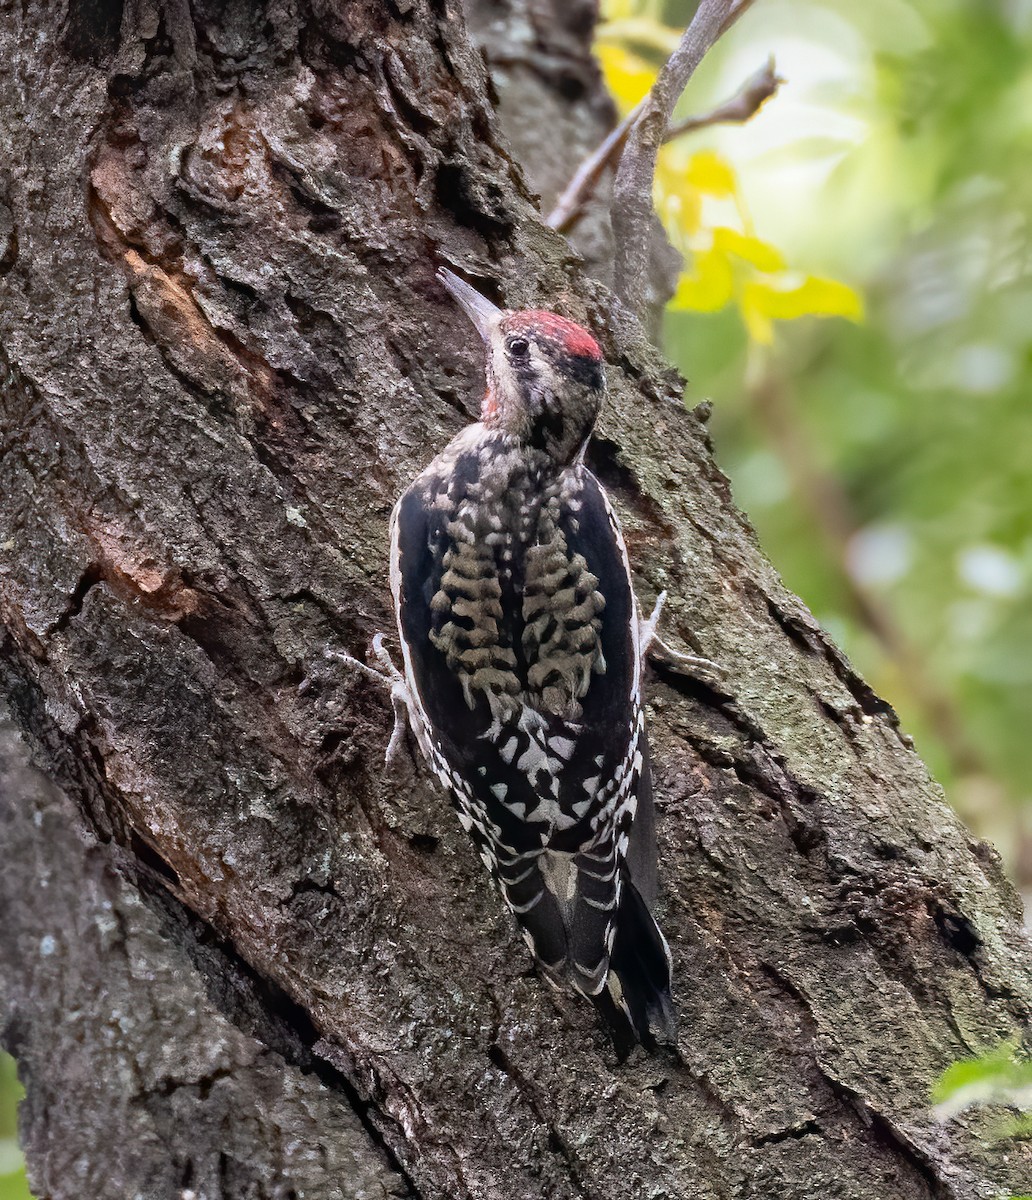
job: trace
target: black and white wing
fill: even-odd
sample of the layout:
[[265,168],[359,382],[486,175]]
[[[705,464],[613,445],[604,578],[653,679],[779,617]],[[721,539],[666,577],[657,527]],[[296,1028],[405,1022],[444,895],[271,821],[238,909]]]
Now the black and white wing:
[[452,453],[444,470],[428,469],[399,500],[392,522],[392,581],[417,741],[431,768],[454,799],[458,813],[547,974],[594,998],[612,1024],[629,1024],[638,1038],[671,1037],[670,966],[667,946],[648,909],[656,885],[648,754],[642,710],[639,624],[622,537],[602,487],[583,466],[572,467],[551,490],[512,471],[493,482],[483,473],[484,457],[473,448]]

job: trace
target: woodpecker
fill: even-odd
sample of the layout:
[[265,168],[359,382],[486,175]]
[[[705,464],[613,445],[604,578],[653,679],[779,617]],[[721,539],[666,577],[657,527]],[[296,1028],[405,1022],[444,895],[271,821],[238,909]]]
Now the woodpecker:
[[583,327],[548,310],[503,311],[443,267],[437,277],[471,320],[485,345],[487,385],[479,421],[460,432],[399,498],[391,519],[391,582],[404,670],[393,667],[378,636],[374,648],[389,670],[398,718],[387,754],[391,755],[407,717],[423,757],[448,794],[546,978],[560,987],[570,987],[594,1001],[618,1045],[675,1043],[670,949],[649,908],[656,898],[656,856],[649,758],[642,699],[643,661],[661,609],[643,621],[633,590],[624,539],[605,490],[584,464],[585,450],[606,392],[603,358],[597,340]]

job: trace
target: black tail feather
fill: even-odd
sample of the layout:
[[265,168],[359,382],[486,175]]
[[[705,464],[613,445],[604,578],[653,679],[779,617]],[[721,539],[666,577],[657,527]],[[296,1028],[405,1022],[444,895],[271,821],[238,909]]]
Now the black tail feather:
[[671,995],[671,961],[666,941],[644,900],[631,880],[625,876],[606,986],[593,1000],[611,1030],[614,1042],[619,1052],[625,1055],[636,1041],[650,1050],[662,1045],[675,1046],[677,1038],[677,1023]]

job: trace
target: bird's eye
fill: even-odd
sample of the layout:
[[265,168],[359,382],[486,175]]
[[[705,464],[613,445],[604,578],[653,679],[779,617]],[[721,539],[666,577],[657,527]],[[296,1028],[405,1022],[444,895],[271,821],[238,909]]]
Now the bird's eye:
[[507,348],[510,355],[514,357],[525,357],[529,352],[529,341],[525,338],[517,337],[509,340],[507,344]]

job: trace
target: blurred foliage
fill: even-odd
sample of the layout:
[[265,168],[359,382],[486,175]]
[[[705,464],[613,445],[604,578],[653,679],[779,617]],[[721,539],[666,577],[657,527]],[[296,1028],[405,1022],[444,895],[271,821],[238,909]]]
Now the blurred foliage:
[[[775,564],[880,693],[892,702],[954,804],[978,833],[994,840],[1019,883],[1032,886],[1032,318],[1032,0],[760,0],[704,62],[677,112],[703,113],[727,98],[772,54],[785,85],[747,125],[706,128],[665,148],[657,182],[657,205],[687,267],[667,320],[668,349],[689,379],[689,404],[712,395],[717,455]],[[610,0],[600,35],[599,56],[624,110],[641,95],[692,12],[690,0]],[[855,320],[812,321],[808,315],[839,315]]]
[[[945,1071],[934,1088],[932,1098],[937,1116],[944,1121],[971,1110],[1002,1110],[1007,1114],[986,1129],[984,1136],[995,1139],[1032,1137],[1032,1060],[1020,1045],[1012,1042],[1004,1044],[980,1056],[955,1062]],[[1032,1200],[1030,1196],[1014,1196],[1011,1200]]]
[[14,1060],[0,1050],[0,1200],[33,1200],[26,1182],[22,1156],[17,1144],[17,1106],[24,1092],[18,1081]]
[[1015,1044],[1006,1044],[981,1056],[956,1062],[945,1071],[935,1087],[932,1098],[939,1118],[948,1119],[971,1108],[1007,1108],[1020,1114],[1001,1129],[1001,1134],[1027,1136],[1032,1133],[1032,1062]]

